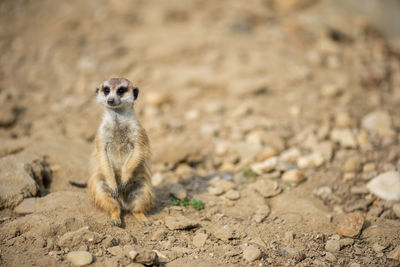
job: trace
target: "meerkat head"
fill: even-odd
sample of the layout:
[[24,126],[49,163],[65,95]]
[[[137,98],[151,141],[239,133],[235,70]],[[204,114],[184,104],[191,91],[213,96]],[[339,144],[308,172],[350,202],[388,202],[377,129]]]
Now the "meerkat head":
[[134,86],[132,82],[124,78],[111,78],[101,83],[96,89],[96,100],[102,105],[106,108],[113,109],[121,109],[128,108],[132,107],[133,103],[138,97],[139,89]]

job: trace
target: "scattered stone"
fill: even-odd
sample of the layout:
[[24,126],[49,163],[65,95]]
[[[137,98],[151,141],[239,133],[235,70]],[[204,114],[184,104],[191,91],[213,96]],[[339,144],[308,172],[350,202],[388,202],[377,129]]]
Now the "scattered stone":
[[326,141],[319,143],[313,147],[314,152],[318,153],[323,156],[324,161],[329,161],[332,159],[333,151],[333,146],[331,142],[330,141]]
[[74,264],[76,266],[82,266],[87,265],[92,263],[93,259],[93,258],[92,254],[86,251],[72,251],[67,254],[67,260]]
[[163,230],[165,229],[160,229],[155,232],[153,234],[151,238],[151,240],[156,241],[160,241],[164,239],[166,234],[167,233]]
[[382,214],[383,210],[384,210],[382,206],[372,206],[368,211],[367,216],[370,217],[378,217]]
[[258,205],[256,208],[255,215],[253,216],[253,220],[258,223],[260,223],[269,215],[270,211],[270,209],[268,205]]
[[350,190],[351,193],[354,194],[368,194],[369,192],[368,188],[364,185],[360,186],[352,186]]
[[326,242],[325,249],[326,251],[334,253],[338,252],[340,249],[340,244],[339,240],[329,240]]
[[156,252],[154,251],[149,250],[145,249],[139,249],[137,250],[133,249],[135,250],[130,250],[128,253],[128,255],[134,262],[139,263],[146,265],[154,265],[158,264],[158,256]]
[[400,203],[397,203],[393,205],[392,209],[395,214],[399,219],[400,217]]
[[363,128],[372,132],[380,133],[390,131],[392,128],[392,123],[391,118],[388,112],[380,110],[376,111],[375,111],[368,114],[362,119],[361,124]]
[[362,267],[361,264],[357,263],[351,263],[350,262],[349,267]]
[[107,252],[114,256],[116,256],[123,257],[124,255],[124,248],[121,246],[114,246],[109,248],[108,247]]
[[275,157],[277,153],[275,149],[269,146],[266,146],[256,157],[256,161],[264,161],[270,158]]
[[223,194],[224,192],[224,190],[218,187],[208,187],[208,192],[213,195],[218,196]]
[[253,189],[254,190],[259,193],[264,197],[272,197],[279,194],[282,190],[279,186],[279,184],[275,181],[259,179],[254,183],[251,186]]
[[36,198],[25,198],[16,208],[15,206],[14,212],[18,214],[23,214],[21,215],[33,213],[35,210],[35,208]]
[[373,250],[377,253],[381,253],[386,247],[387,246],[383,246],[377,243],[374,243],[372,247]]
[[236,144],[236,151],[239,156],[241,160],[250,162],[254,161],[257,155],[262,152],[263,148],[264,147],[260,144],[256,144],[247,142],[240,142]]
[[342,111],[337,114],[335,118],[335,126],[338,128],[346,128],[352,126],[353,122],[349,113],[348,112],[344,112]]
[[325,200],[329,200],[332,196],[332,188],[328,186],[322,186],[314,190],[314,194],[320,198],[320,199]]
[[298,170],[289,170],[284,173],[282,177],[282,181],[285,182],[296,185],[303,181],[305,178],[304,174],[300,171]]
[[371,193],[383,199],[388,201],[392,200],[399,201],[400,199],[400,174],[395,171],[390,171],[379,175],[371,180],[367,185],[367,187]]
[[191,220],[183,216],[168,216],[166,217],[165,218],[165,225],[171,230],[181,230],[190,229],[194,228],[198,226],[198,223]]
[[282,255],[286,257],[289,257],[294,259],[298,262],[304,259],[305,257],[304,253],[301,252],[301,251],[294,248],[283,248],[281,251]]
[[348,246],[350,246],[354,244],[354,239],[350,238],[344,238],[339,240],[340,244],[341,249],[342,248]]
[[152,183],[154,186],[158,186],[162,183],[164,179],[163,175],[159,172],[157,173],[155,173],[152,177]]
[[176,253],[179,257],[181,257],[185,255],[190,254],[192,250],[188,248],[184,247],[172,247],[171,250],[172,251]]
[[326,252],[325,254],[325,258],[330,262],[336,262],[337,260],[335,256],[330,252]]
[[291,149],[284,151],[281,153],[280,158],[282,161],[290,163],[295,163],[301,155],[301,153],[299,149],[295,148],[291,148]]
[[248,262],[252,262],[260,258],[261,256],[261,251],[257,248],[251,245],[244,249],[243,254],[244,259],[248,261]]
[[390,260],[391,259],[398,261],[400,261],[400,245],[398,246],[393,250],[391,251],[387,254],[387,256]]
[[363,226],[365,217],[361,213],[357,212],[353,212],[355,213],[350,213],[344,216],[340,221],[338,225],[336,230],[339,235],[349,237],[353,237],[357,236],[360,232]]
[[314,153],[298,158],[297,163],[298,167],[302,169],[304,168],[313,167],[318,167],[322,165],[325,161],[324,157],[318,152],[314,152]]
[[376,164],[372,162],[368,163],[366,163],[363,167],[363,171],[364,173],[375,172],[376,170]]
[[260,248],[266,248],[266,244],[265,243],[260,237],[257,237],[250,240],[252,241],[248,242]]
[[235,190],[228,190],[230,191],[226,192],[225,196],[230,200],[238,200],[240,197],[240,195],[239,191]]
[[347,148],[355,148],[357,147],[357,143],[355,138],[351,130],[349,129],[333,129],[330,135],[331,140],[340,144],[342,147]]
[[182,199],[186,198],[187,194],[187,193],[184,187],[180,184],[173,184],[170,190],[170,194],[176,198],[178,199]]
[[86,226],[74,231],[68,232],[61,236],[58,241],[57,244],[61,247],[73,248],[74,247],[80,245],[84,243],[93,244],[100,242],[102,238],[98,233],[92,231],[89,227],[90,226]]
[[361,169],[362,165],[362,161],[360,157],[352,157],[348,159],[347,159],[343,165],[342,167],[342,171],[345,172],[359,172]]
[[225,227],[220,228],[213,233],[215,237],[221,240],[226,241],[233,239],[234,239],[235,235],[235,231],[228,225],[223,226]]
[[262,162],[253,164],[251,165],[251,169],[256,173],[260,175],[260,174],[272,171],[277,167],[278,162],[278,158],[276,157],[272,157]]
[[235,184],[231,181],[226,180],[222,179],[220,179],[222,178],[218,176],[210,180],[210,184],[215,187],[220,189],[224,192],[226,192],[234,188],[235,186]]
[[197,233],[193,238],[193,245],[199,248],[204,246],[204,243],[205,245],[207,238],[208,240],[208,234],[202,233]]
[[107,249],[107,248],[111,247],[116,246],[119,244],[119,239],[109,235],[107,235],[102,241],[102,243],[103,247]]

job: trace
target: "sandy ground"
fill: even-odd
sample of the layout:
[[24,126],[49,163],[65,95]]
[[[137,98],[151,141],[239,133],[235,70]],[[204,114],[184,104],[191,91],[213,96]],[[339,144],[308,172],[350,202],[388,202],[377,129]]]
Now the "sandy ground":
[[[310,0],[271,1],[26,1],[19,0],[0,2],[0,266],[73,266],[67,255],[72,251],[88,251],[93,257],[91,266],[141,266],[139,262],[149,265],[180,266],[398,266],[400,258],[400,237],[399,200],[388,200],[374,194],[365,185],[378,174],[399,170],[400,86],[400,46],[387,42],[380,32],[365,20],[333,12],[328,4]],[[110,77],[127,77],[141,89],[135,109],[151,140],[156,204],[148,216],[153,225],[144,227],[130,213],[123,216],[124,228],[112,227],[106,214],[93,206],[85,189],[70,186],[69,181],[85,183],[89,176],[89,163],[95,134],[103,112],[94,99],[96,85]],[[203,210],[172,205],[171,191],[179,184],[188,199],[202,200]],[[361,225],[342,222],[346,216],[358,216]],[[141,252],[144,248],[148,262],[133,257],[131,251]],[[344,225],[354,232],[351,237],[344,235],[337,226]],[[189,227],[185,230],[175,229],[171,218]]]

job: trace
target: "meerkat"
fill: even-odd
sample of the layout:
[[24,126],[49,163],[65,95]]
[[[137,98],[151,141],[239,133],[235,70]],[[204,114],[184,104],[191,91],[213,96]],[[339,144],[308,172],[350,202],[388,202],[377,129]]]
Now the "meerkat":
[[113,225],[121,227],[121,211],[130,211],[137,219],[146,224],[150,223],[144,214],[149,211],[153,203],[154,195],[151,179],[150,158],[151,154],[148,137],[145,130],[141,125],[134,109],[134,103],[138,97],[139,89],[133,85],[131,81],[123,78],[110,78],[99,85],[96,89],[96,99],[104,108],[104,115],[95,139],[95,147],[92,157],[92,174],[88,182],[88,189],[94,204],[109,213]]

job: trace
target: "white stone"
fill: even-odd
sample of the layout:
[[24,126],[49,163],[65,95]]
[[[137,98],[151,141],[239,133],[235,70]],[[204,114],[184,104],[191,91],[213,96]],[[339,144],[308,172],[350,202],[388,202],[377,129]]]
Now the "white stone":
[[261,251],[257,248],[251,245],[244,249],[243,254],[244,259],[250,262],[252,262],[260,258],[261,256]]
[[371,180],[367,185],[367,187],[371,193],[383,199],[388,201],[392,200],[399,201],[400,199],[400,174],[394,171],[390,171],[379,175]]
[[86,251],[73,251],[67,254],[67,260],[71,262],[76,266],[82,266],[90,264],[93,260],[93,258],[92,254]]
[[350,129],[333,129],[330,136],[331,140],[338,143],[343,147],[348,148],[355,148],[357,145],[356,139],[355,139],[354,135]]
[[285,162],[292,163],[296,162],[297,160],[301,155],[301,153],[299,149],[295,148],[292,148],[288,150],[282,152],[280,156],[280,159]]
[[175,197],[175,198],[180,199],[186,198],[187,194],[187,193],[184,187],[180,184],[173,184],[170,191],[170,194]]
[[163,176],[162,174],[158,172],[159,173],[155,173],[152,177],[152,184],[155,186],[159,186],[163,181]]
[[376,132],[379,133],[383,131],[389,131],[392,129],[392,125],[391,118],[388,112],[380,110],[376,111],[375,111],[368,114],[362,119],[361,126],[366,129],[372,132]]
[[253,164],[252,163],[251,168],[255,173],[260,174],[274,170],[277,166],[278,162],[278,158],[276,157],[272,157],[262,162]]

